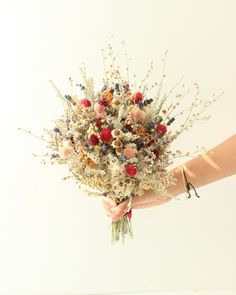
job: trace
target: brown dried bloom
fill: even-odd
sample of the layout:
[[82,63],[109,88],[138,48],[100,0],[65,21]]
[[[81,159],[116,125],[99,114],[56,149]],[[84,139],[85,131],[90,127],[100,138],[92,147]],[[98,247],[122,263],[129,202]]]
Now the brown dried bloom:
[[136,132],[139,136],[147,138],[149,137],[149,133],[148,133],[146,128],[143,126],[138,126]]
[[69,146],[63,146],[59,149],[59,153],[61,157],[65,159],[69,157],[74,151],[73,147]]
[[112,101],[113,97],[113,96],[110,90],[107,90],[101,93],[101,97],[107,99],[110,103]]
[[113,147],[117,148],[122,146],[122,142],[119,140],[117,139],[113,141],[112,144]]
[[121,135],[121,131],[118,129],[113,129],[112,132],[112,136],[115,137],[119,137]]

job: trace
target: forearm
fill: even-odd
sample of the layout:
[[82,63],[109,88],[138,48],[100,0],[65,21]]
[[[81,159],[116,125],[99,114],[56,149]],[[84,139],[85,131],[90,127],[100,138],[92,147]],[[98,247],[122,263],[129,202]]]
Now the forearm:
[[[236,173],[236,135],[234,135],[223,142],[210,150],[206,153],[195,158],[187,162],[183,165],[188,181],[192,184],[197,188],[216,181],[224,178]],[[139,197],[135,197],[133,203],[133,208],[142,208],[151,207],[168,201],[163,198],[162,200],[158,200],[157,196],[153,190],[150,190],[145,192],[143,196]],[[167,188],[167,192],[173,197],[175,197],[185,192],[185,187],[182,174],[181,166],[172,170],[171,172],[176,180],[176,185]]]
[[[183,165],[188,181],[194,185],[195,188],[200,187],[224,178],[236,173],[236,135],[234,135],[217,146],[210,150],[206,153],[195,158],[187,162]],[[181,170],[178,166],[173,172],[177,179],[177,186],[171,188],[171,186],[168,191],[174,195],[172,196],[176,196],[184,191],[184,188]]]

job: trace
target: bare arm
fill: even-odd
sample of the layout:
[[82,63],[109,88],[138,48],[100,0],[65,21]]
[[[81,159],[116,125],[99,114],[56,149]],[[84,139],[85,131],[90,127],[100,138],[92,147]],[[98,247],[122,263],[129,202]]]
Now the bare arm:
[[[219,180],[232,175],[236,173],[236,134],[235,134],[215,147],[210,150],[206,153],[195,158],[187,162],[183,165],[188,181],[193,184],[195,188],[200,187]],[[147,190],[142,197],[138,196],[133,198],[133,209],[146,208],[159,205],[168,202],[169,198],[163,197],[157,198],[157,194],[152,190]],[[126,208],[128,201],[124,202],[118,206],[108,198],[104,200],[104,206],[109,216],[115,221],[121,218],[125,213],[122,211]],[[181,167],[177,167],[171,171],[176,179],[176,185],[168,188],[167,191],[173,198],[185,192],[184,182],[182,176]]]
[[[188,179],[196,187],[200,187],[232,175],[236,173],[236,134],[235,134],[223,142],[207,152],[207,153],[197,157],[187,162],[183,165]],[[176,196],[184,192],[184,188],[183,183],[180,167],[178,167],[173,170],[175,178],[177,179],[177,185],[169,189],[170,194]]]

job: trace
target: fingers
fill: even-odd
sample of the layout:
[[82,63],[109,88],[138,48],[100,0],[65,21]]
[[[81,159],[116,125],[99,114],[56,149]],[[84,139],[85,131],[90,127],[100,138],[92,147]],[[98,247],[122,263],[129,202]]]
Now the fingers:
[[126,214],[125,210],[127,207],[128,201],[126,201],[121,203],[115,207],[111,208],[111,216],[110,216],[112,220],[113,221],[117,221],[121,218]]
[[103,197],[103,206],[106,212],[106,215],[112,219],[112,221],[117,221],[127,213],[124,211],[127,207],[128,201],[123,202],[118,205],[117,204],[111,197]]
[[117,206],[116,202],[110,197],[103,197],[103,201],[102,203],[104,208],[106,212],[106,215],[109,217],[111,217],[112,211],[111,213],[111,209]]

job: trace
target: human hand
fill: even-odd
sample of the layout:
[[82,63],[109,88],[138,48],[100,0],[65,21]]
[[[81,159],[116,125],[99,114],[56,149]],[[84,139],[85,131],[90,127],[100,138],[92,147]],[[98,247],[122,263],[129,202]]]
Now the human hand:
[[[148,190],[150,191],[145,191],[145,193],[141,196],[136,196],[132,198],[132,208],[135,209],[143,208],[147,208],[160,205],[165,203],[171,200],[171,198],[169,197],[157,195],[153,190]],[[107,216],[111,218],[113,222],[114,221],[117,221],[126,214],[125,209],[127,208],[129,200],[127,200],[119,204],[118,204],[110,197],[103,197],[103,206],[106,212]]]
[[127,212],[125,212],[126,207],[127,208],[129,200],[127,200],[123,202],[118,204],[110,197],[103,197],[103,206],[106,212],[106,215],[112,219],[112,221],[117,221],[124,216]]

